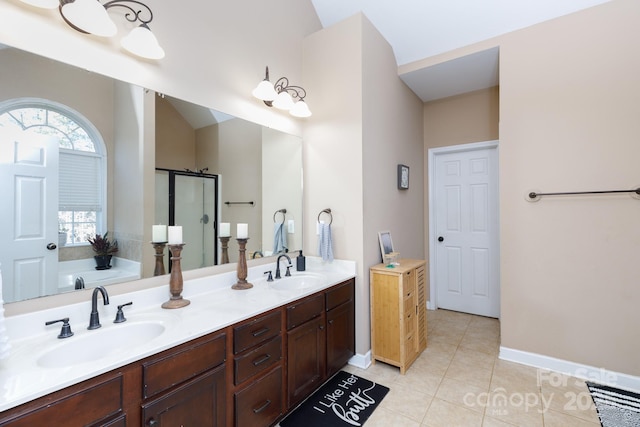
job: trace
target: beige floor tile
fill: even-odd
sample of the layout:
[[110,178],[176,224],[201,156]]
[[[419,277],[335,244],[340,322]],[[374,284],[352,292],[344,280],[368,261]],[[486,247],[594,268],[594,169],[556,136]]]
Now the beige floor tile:
[[485,411],[485,415],[503,422],[509,423],[525,427],[543,427],[543,419],[542,415],[543,411],[542,400],[540,393],[527,391],[523,392],[517,391],[507,391],[502,389],[490,392]]
[[435,395],[436,398],[473,410],[477,412],[484,413],[488,393],[487,389],[478,387],[450,378],[444,378],[440,384]]
[[366,370],[361,370],[362,377],[383,385],[391,384],[400,374],[399,368],[382,362],[376,361],[375,364],[370,365]]
[[490,339],[481,337],[465,335],[459,345],[464,348],[483,352],[494,355],[497,355],[499,351],[499,339]]
[[433,397],[433,396],[415,390],[410,387],[395,383],[390,388],[389,392],[382,401],[379,406],[391,410],[417,422],[422,420]]
[[480,427],[482,424],[483,416],[481,412],[474,411],[461,406],[456,405],[440,399],[434,398],[422,422],[422,426],[429,427],[472,427],[476,426]]
[[455,379],[473,386],[488,390],[491,380],[492,371],[489,369],[481,369],[476,366],[453,360],[445,374],[445,377]]
[[582,419],[589,422],[598,422],[598,417],[594,403],[590,393],[583,380],[572,377],[551,373],[544,373],[540,375],[541,383],[542,395],[549,409]]
[[431,395],[431,396],[435,395],[444,376],[444,372],[438,373],[432,371],[426,368],[419,366],[414,363],[405,374],[397,376],[394,382],[390,386],[392,387],[396,384],[414,389],[419,392]]
[[420,423],[396,412],[380,406],[379,405],[366,422],[366,427],[419,427]]
[[517,426],[517,424],[511,424],[485,415],[483,422],[482,427],[510,427]]
[[433,340],[428,337],[427,344],[427,348],[423,352],[423,354],[428,355],[437,355],[451,360],[457,350],[458,346],[454,344],[450,344],[445,342],[440,342],[436,340]]
[[453,357],[452,362],[463,363],[483,369],[489,370],[493,370],[493,367],[497,358],[496,355],[468,349],[468,348],[460,347],[456,352]]
[[592,422],[579,418],[572,416],[562,412],[558,412],[553,410],[549,410],[543,413],[544,423],[544,427],[596,427],[601,425],[599,421]]

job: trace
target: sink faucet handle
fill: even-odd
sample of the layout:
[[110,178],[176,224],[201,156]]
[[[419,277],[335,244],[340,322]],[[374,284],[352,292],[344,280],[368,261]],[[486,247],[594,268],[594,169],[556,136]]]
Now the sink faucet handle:
[[290,269],[292,267],[291,263],[290,265],[286,266],[286,271],[285,275],[286,277],[290,277],[291,276]]
[[60,322],[62,322],[63,323],[60,334],[58,336],[59,339],[67,338],[73,336],[74,334],[71,330],[71,328],[69,322],[69,318],[64,318],[59,320],[47,321],[45,324],[46,326]]
[[123,311],[123,307],[132,305],[133,303],[134,302],[130,302],[117,306],[117,310],[116,317],[113,323],[121,323],[126,321],[127,320],[124,315]]
[[272,272],[273,271],[267,271],[262,274],[268,274],[267,281],[267,282],[271,282],[273,281]]

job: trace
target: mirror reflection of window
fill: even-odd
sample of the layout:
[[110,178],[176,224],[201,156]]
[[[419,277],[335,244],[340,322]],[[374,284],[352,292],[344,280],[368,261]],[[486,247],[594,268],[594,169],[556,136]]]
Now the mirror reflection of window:
[[58,210],[58,219],[59,245],[68,245],[87,244],[87,236],[102,232],[104,221],[104,169],[105,150],[103,141],[97,130],[87,119],[67,106],[43,99],[21,98],[0,103],[0,127],[7,129],[44,135],[55,136],[59,142],[59,164],[50,166],[58,168],[59,182],[59,195],[58,206],[53,208]]

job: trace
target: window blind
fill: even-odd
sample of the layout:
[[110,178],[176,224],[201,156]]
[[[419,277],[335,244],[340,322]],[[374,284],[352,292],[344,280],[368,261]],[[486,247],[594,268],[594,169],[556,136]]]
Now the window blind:
[[99,157],[89,155],[66,152],[61,150],[59,158],[59,211],[94,211],[99,212],[102,210],[101,201],[102,200],[101,169],[102,164]]

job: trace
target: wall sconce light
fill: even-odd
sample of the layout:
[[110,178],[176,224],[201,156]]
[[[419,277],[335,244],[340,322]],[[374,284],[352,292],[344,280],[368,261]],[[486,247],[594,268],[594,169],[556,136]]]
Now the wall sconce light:
[[252,92],[253,96],[263,101],[267,106],[287,110],[293,116],[302,118],[311,116],[312,114],[308,106],[304,100],[306,93],[305,89],[299,86],[289,85],[289,81],[286,77],[282,77],[276,81],[274,86],[269,80],[269,71],[268,66],[266,68],[265,77]]
[[20,0],[25,3],[36,7],[50,9],[58,8],[60,14],[65,22],[74,29],[83,33],[104,37],[111,37],[116,35],[117,27],[106,11],[113,7],[121,7],[128,11],[123,15],[128,22],[141,24],[121,39],[121,46],[130,53],[148,59],[160,59],[165,56],[165,52],[159,44],[155,36],[151,31],[148,25],[153,20],[153,14],[150,8],[142,2],[135,0],[113,0],[102,3],[98,0]]

